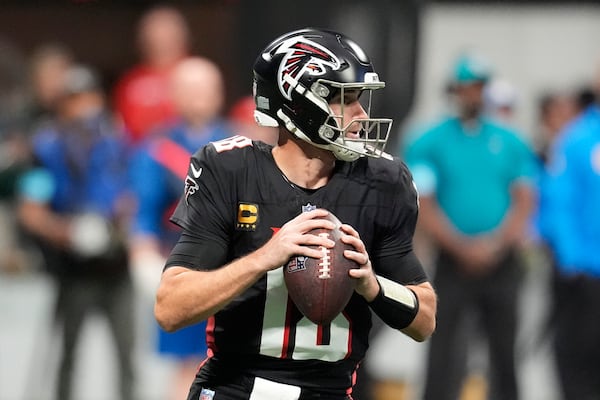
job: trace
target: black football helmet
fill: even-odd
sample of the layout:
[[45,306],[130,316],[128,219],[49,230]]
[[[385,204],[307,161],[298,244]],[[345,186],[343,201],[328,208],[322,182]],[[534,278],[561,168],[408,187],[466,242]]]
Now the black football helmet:
[[[384,88],[385,83],[379,80],[367,55],[355,42],[342,34],[330,31],[313,29],[303,29],[283,35],[271,42],[255,60],[253,93],[256,105],[255,118],[260,126],[283,126],[297,137],[318,147],[332,151],[339,160],[352,161],[364,156],[381,157],[391,129],[392,119],[370,118],[372,90]],[[345,93],[359,91],[368,118],[344,122],[343,112]],[[360,138],[346,138],[346,131],[355,123],[361,123]],[[334,114],[329,104],[334,99],[341,99],[341,115]]]

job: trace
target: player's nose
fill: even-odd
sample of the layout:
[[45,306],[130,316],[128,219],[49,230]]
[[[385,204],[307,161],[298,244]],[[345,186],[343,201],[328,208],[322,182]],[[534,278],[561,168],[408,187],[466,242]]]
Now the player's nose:
[[360,101],[356,100],[349,105],[351,113],[352,119],[361,119],[368,118],[368,115]]

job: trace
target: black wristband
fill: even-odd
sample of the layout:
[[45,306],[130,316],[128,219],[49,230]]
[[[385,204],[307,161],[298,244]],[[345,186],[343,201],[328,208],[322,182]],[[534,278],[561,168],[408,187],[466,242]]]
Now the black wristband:
[[[410,325],[417,315],[419,308],[419,301],[416,295],[411,289],[382,277],[378,277],[378,281],[380,290],[378,294],[369,305],[375,314],[379,316],[384,323],[395,329],[403,329]],[[397,291],[401,292],[402,296],[398,296],[392,291]],[[386,294],[384,287],[387,286],[390,293]],[[405,297],[411,297],[410,299]],[[409,294],[409,296],[404,295]]]

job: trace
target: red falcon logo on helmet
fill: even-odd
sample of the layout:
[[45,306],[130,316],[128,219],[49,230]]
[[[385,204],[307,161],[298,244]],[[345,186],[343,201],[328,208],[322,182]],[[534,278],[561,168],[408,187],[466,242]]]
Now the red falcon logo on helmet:
[[293,38],[286,41],[278,48],[276,53],[285,53],[278,70],[278,85],[281,92],[288,100],[291,100],[291,92],[293,88],[292,83],[297,83],[304,74],[316,76],[322,75],[326,73],[328,68],[331,70],[338,70],[341,64],[336,55],[326,48],[305,38]]

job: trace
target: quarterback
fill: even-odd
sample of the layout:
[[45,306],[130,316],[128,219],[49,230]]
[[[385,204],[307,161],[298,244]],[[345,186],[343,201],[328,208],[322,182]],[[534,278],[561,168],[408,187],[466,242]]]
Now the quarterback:
[[[209,355],[199,369],[188,398],[195,400],[261,400],[350,399],[357,369],[367,350],[372,311],[390,326],[419,341],[425,341],[435,329],[436,295],[411,246],[418,212],[418,197],[409,171],[403,163],[384,152],[392,120],[370,117],[371,92],[384,87],[365,52],[353,41],[340,33],[306,28],[283,35],[268,45],[257,57],[254,67],[254,94],[257,122],[264,126],[279,126],[279,140],[275,146],[238,136],[211,143],[197,151],[191,159],[184,193],[171,219],[184,230],[166,263],[156,298],[155,317],[166,330],[174,330],[206,319]],[[345,308],[327,327],[314,324],[298,311],[288,294],[281,269],[293,256],[320,257],[318,246],[330,248],[335,244],[329,238],[308,234],[314,228],[333,229],[335,225],[324,217],[331,211],[342,223],[342,241],[352,247],[343,255],[361,266],[348,272],[355,281],[354,293]],[[316,339],[325,331],[329,339],[325,342]]]

